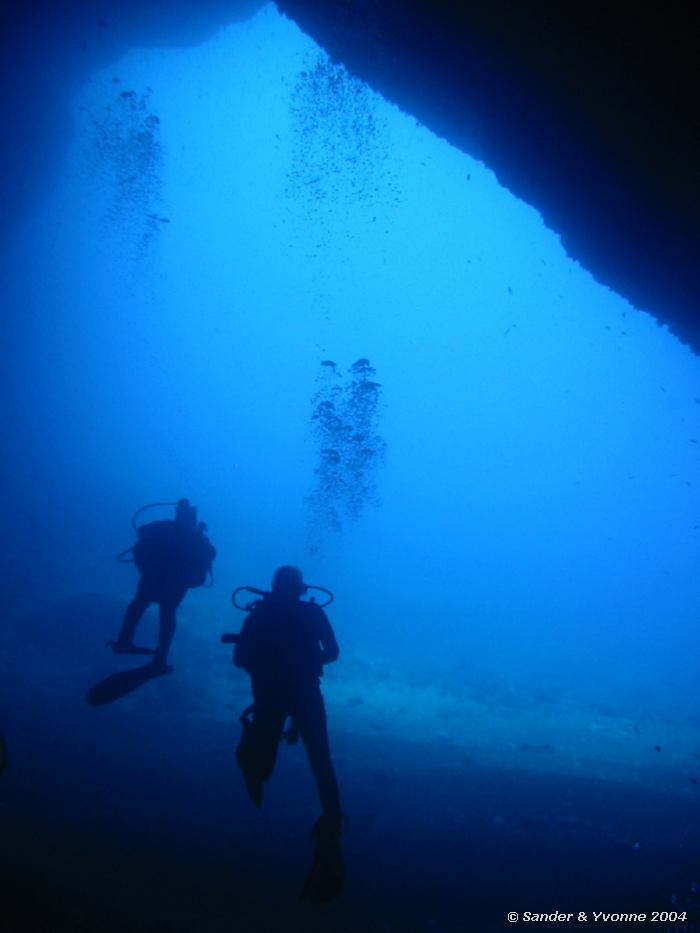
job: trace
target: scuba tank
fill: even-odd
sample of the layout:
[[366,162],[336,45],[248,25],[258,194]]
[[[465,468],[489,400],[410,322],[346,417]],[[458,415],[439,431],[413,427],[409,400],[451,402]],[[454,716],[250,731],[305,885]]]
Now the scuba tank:
[[[132,516],[131,524],[138,537],[136,544],[117,555],[119,563],[134,563],[141,574],[179,574],[189,588],[213,585],[212,565],[216,552],[204,533],[206,525],[202,523],[197,524],[197,510],[186,498],[171,502],[154,502],[140,507]],[[139,515],[151,508],[176,506],[175,519],[160,520],[138,525],[137,520]]]

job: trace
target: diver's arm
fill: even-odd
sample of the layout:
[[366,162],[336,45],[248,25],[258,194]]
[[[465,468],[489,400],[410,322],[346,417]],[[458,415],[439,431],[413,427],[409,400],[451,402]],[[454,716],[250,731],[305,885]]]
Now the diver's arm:
[[336,661],[339,656],[339,647],[334,632],[328,619],[323,612],[320,628],[319,639],[322,648],[321,657],[321,664],[325,665]]

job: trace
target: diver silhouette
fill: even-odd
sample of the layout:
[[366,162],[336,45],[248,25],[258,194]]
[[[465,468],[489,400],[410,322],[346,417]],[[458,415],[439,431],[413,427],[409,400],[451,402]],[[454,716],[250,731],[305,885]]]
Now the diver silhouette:
[[[153,654],[152,666],[154,670],[164,670],[167,665],[167,656],[176,628],[176,612],[188,589],[203,586],[217,552],[205,535],[206,525],[197,522],[196,510],[186,498],[176,502],[175,519],[148,523],[137,528],[138,540],[133,548],[133,561],[141,574],[135,596],[127,608],[117,640],[110,643],[116,654]],[[133,639],[136,628],[146,610],[153,603],[158,603],[160,620],[157,646],[155,650],[134,646]]]
[[[343,872],[340,848],[341,815],[338,785],[330,754],[325,706],[320,687],[323,666],[338,659],[339,649],[333,630],[324,610],[314,602],[300,599],[308,590],[297,567],[284,566],[275,570],[271,590],[251,605],[239,635],[235,639],[234,664],[249,672],[254,702],[241,717],[243,730],[236,754],[250,798],[258,807],[262,803],[263,785],[273,774],[280,737],[286,737],[290,743],[301,737],[317,786],[323,813],[310,834],[316,843],[314,857],[303,893],[306,898],[321,901],[331,900],[341,892]],[[283,736],[283,727],[289,716],[292,721],[291,729]]]

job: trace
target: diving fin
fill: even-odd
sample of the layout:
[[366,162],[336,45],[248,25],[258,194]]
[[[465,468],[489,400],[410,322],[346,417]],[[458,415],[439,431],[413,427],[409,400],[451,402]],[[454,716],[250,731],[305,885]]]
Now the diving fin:
[[173,668],[169,665],[157,665],[150,663],[143,666],[120,671],[107,677],[91,688],[88,693],[86,698],[87,704],[94,707],[104,705],[115,701],[127,695],[149,681],[172,672]]
[[311,865],[304,884],[301,897],[305,900],[317,903],[327,903],[335,899],[341,894],[344,880],[344,868],[340,843],[340,828],[339,821],[335,821],[323,815],[314,826],[311,832],[311,838],[315,844]]

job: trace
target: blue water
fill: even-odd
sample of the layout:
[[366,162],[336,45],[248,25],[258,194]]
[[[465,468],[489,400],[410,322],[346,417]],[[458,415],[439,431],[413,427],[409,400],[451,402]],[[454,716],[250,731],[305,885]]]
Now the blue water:
[[[0,724],[10,755],[0,786],[11,930],[482,931],[509,929],[507,911],[669,910],[672,896],[697,907],[700,771],[696,570],[700,516],[696,477],[700,439],[700,370],[696,356],[647,314],[604,287],[570,257],[533,208],[514,199],[490,170],[372,92],[271,7],[190,49],[136,49],[91,77],[72,101],[73,139],[53,191],[26,219],[0,260],[13,326],[8,331],[7,526]],[[342,655],[324,679],[331,743],[349,827],[344,843],[348,875],[342,899],[319,912],[297,903],[318,806],[302,751],[285,748],[261,813],[250,807],[233,757],[238,714],[248,702],[248,685],[218,636],[241,625],[228,600],[235,585],[267,586],[275,566],[299,564],[307,580],[334,590],[331,617]],[[140,505],[185,496],[195,502],[218,551],[213,586],[187,595],[171,655],[176,672],[103,709],[85,705],[87,688],[125,663],[106,650],[136,583],[135,571],[113,559],[134,541],[129,517]],[[142,641],[155,640],[155,617],[142,622]]]

